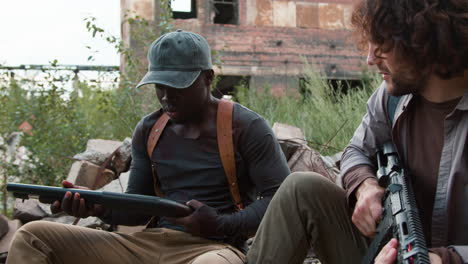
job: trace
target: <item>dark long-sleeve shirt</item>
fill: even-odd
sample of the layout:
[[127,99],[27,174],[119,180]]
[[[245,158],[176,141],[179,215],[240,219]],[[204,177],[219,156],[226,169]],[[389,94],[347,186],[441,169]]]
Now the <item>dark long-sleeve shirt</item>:
[[[189,139],[179,135],[172,130],[170,120],[163,133],[155,149],[151,161],[146,151],[146,146],[151,127],[161,115],[163,111],[158,111],[145,117],[140,121],[135,130],[132,143],[132,163],[127,193],[150,195],[155,195],[151,166],[151,162],[155,164],[162,191],[166,198],[184,202],[194,199],[214,208],[222,215],[221,232],[228,237],[240,236],[244,237],[254,234],[265,212],[269,202],[283,180],[290,172],[285,158],[271,129],[262,117],[239,104],[235,104],[233,115],[233,133],[237,178],[245,210],[236,212],[229,190],[226,176],[219,155],[217,142],[216,131],[201,134],[198,139]],[[113,212],[104,217],[104,221],[116,224],[137,225],[147,222],[150,216],[146,215],[128,215],[121,212]],[[183,230],[182,227],[173,225],[161,218],[157,226]]]

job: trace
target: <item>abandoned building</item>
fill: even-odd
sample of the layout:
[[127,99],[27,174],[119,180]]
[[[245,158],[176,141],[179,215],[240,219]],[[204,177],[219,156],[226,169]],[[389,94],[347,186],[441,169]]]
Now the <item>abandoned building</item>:
[[[350,19],[352,8],[352,0],[171,0],[171,3],[186,2],[183,9],[173,6],[172,13],[174,27],[195,32],[205,36],[211,47],[221,59],[221,68],[215,68],[216,75],[221,76],[217,89],[225,94],[231,91],[241,79],[250,87],[270,86],[273,93],[280,95],[299,91],[306,66],[326,74],[329,80],[348,80],[359,79],[364,61],[363,54],[357,51],[350,29]],[[125,11],[132,11],[150,21],[157,17],[160,0],[121,0],[122,18]],[[128,28],[123,27],[122,36],[127,43],[132,43]]]

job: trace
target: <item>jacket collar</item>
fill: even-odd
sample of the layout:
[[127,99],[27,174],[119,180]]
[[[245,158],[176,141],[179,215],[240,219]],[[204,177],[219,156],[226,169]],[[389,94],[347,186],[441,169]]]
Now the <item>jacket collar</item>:
[[457,109],[465,111],[468,110],[468,90],[467,90],[457,105],[456,108]]

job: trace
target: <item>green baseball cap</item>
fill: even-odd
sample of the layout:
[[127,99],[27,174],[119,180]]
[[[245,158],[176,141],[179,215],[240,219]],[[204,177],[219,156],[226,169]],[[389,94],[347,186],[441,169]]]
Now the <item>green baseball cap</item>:
[[198,77],[202,71],[212,69],[211,53],[208,43],[205,38],[195,33],[178,29],[177,31],[164,34],[152,43],[149,49],[147,57],[149,64],[147,73],[136,87],[152,83],[165,85],[170,87],[182,89],[190,86]]

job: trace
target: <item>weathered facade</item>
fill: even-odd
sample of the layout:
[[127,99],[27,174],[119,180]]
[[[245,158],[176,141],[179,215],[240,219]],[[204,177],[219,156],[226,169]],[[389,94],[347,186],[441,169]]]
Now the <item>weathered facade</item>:
[[[280,0],[192,0],[192,12],[186,13],[174,12],[174,19],[175,27],[199,33],[207,38],[212,48],[220,56],[221,68],[216,70],[218,75],[226,76],[225,82],[229,83],[241,76],[247,76],[251,87],[257,87],[267,84],[271,85],[273,91],[280,94],[292,91],[297,91],[306,64],[311,65],[313,69],[325,72],[330,79],[357,79],[362,69],[361,66],[364,61],[362,55],[356,49],[350,30],[350,19],[352,8],[351,0],[298,0],[294,1]],[[155,0],[121,0],[122,10],[133,10],[146,19],[152,20],[157,10],[154,6]],[[128,29],[123,28],[124,39],[130,44]]]

